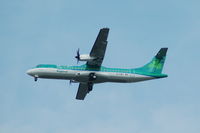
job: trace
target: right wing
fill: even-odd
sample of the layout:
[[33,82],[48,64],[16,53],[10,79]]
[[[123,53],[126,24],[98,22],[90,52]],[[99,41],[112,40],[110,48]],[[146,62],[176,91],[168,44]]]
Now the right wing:
[[86,84],[82,83],[80,83],[79,86],[78,91],[76,97],[76,99],[80,100],[84,100],[84,99],[88,92],[89,93],[90,92],[93,86],[93,84],[84,83]]

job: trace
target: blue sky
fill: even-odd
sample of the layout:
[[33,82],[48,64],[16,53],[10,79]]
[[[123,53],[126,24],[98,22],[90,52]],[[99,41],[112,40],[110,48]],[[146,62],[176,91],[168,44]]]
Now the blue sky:
[[[123,133],[121,132],[131,133],[135,132],[140,133],[175,133],[179,132],[184,133],[200,133],[200,99],[199,95],[200,91],[199,79],[200,53],[199,55],[200,43],[200,1],[194,0],[170,0],[166,1],[160,0],[128,0],[124,1],[104,0],[99,1],[93,0],[24,0],[0,0],[0,44],[1,74],[0,81],[1,85],[0,90],[0,133],[10,133],[14,132],[19,133],[53,133],[57,132],[62,133],[78,133],[82,132],[91,133]],[[78,84],[73,84],[70,86],[68,81],[38,79],[38,82],[34,82],[25,72],[36,65],[42,63],[66,65],[76,65],[76,61],[74,57],[78,48],[80,48],[82,53],[89,53],[90,50],[99,31],[102,27],[110,27],[106,57],[102,65],[109,67],[113,67],[132,68],[144,65],[154,56],[161,47],[169,47],[168,55],[166,61],[164,72],[170,76],[165,79],[129,84],[120,84],[108,83],[95,85],[94,90],[88,95],[84,101],[79,101],[75,100]]]

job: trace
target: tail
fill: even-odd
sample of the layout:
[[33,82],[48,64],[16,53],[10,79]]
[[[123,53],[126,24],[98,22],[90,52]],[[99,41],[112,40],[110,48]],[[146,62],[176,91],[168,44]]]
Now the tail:
[[152,60],[152,61],[142,67],[136,69],[136,70],[147,73],[157,74],[161,74],[163,69],[164,64],[166,57],[166,55],[168,48],[161,48],[157,54]]

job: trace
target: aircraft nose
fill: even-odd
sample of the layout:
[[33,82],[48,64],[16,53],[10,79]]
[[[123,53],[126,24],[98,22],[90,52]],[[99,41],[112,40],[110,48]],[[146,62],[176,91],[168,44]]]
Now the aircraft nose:
[[34,74],[33,70],[31,69],[26,72],[26,73],[31,76],[35,75]]

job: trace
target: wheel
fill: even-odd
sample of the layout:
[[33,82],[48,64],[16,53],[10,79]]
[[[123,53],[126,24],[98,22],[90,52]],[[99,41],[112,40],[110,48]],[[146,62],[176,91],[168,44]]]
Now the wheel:
[[34,77],[34,81],[36,82],[38,78],[36,77]]
[[96,80],[97,76],[96,77],[95,73],[90,73],[89,76],[89,81],[91,81]]

